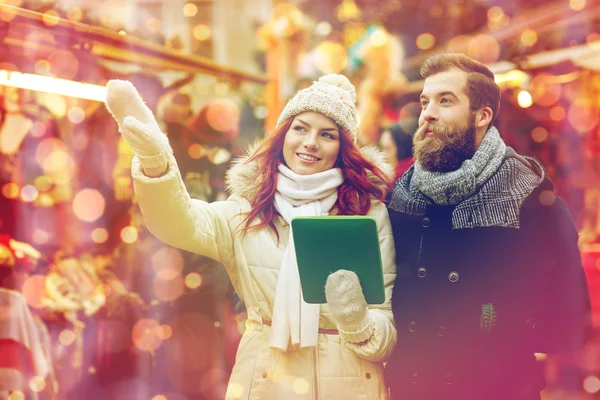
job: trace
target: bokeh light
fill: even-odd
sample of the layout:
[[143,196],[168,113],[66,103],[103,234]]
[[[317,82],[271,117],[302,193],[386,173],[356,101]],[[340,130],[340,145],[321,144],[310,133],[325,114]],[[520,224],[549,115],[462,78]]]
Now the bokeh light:
[[184,266],[183,256],[179,250],[172,247],[163,247],[154,253],[151,259],[151,265],[158,278],[165,280],[169,280],[179,276]]
[[583,133],[590,131],[598,125],[600,111],[589,99],[582,98],[574,101],[570,106],[568,112],[568,121],[578,132]]
[[94,189],[87,188],[80,191],[74,196],[72,208],[76,216],[83,221],[88,222],[92,222],[97,220],[104,214],[106,203],[104,198],[101,193]]
[[29,383],[29,387],[33,392],[37,393],[41,392],[45,389],[46,385],[46,383],[43,377],[39,376],[36,376],[31,379]]
[[58,24],[60,20],[58,12],[54,10],[47,10],[42,16],[42,20],[45,25],[49,27],[53,27],[57,25]]
[[198,12],[198,8],[196,4],[192,3],[186,3],[183,8],[183,12],[184,16],[188,17],[192,17],[196,16]]
[[102,243],[106,242],[108,240],[109,234],[107,230],[103,228],[95,228],[91,233],[91,237],[94,242],[99,244]]
[[71,51],[65,50],[57,50],[51,54],[48,58],[48,60],[51,66],[51,71],[53,76],[63,79],[72,80],[76,77],[79,70],[79,62],[77,58]]
[[534,30],[527,28],[522,33],[520,37],[521,43],[526,46],[532,46],[537,42],[538,36],[536,32]]
[[32,202],[36,200],[38,196],[38,190],[32,185],[25,185],[21,190],[21,199],[25,202]]
[[563,106],[555,106],[550,109],[549,114],[550,118],[554,121],[559,122],[565,119],[566,116],[566,112]]
[[61,331],[58,337],[59,343],[63,346],[69,346],[74,343],[74,342],[76,338],[75,332],[69,329],[64,329],[66,330]]
[[532,97],[530,93],[529,92],[525,90],[521,90],[518,94],[517,99],[519,106],[523,108],[526,108],[530,107],[533,103]]
[[220,132],[229,132],[237,129],[239,123],[240,115],[239,109],[236,103],[227,99],[218,99],[212,101],[206,105],[206,119],[211,128]]
[[531,135],[533,140],[538,143],[542,143],[547,140],[548,136],[548,132],[544,127],[538,126],[532,130]]
[[497,40],[493,36],[489,35],[480,34],[469,40],[467,51],[467,55],[485,64],[490,64],[498,61],[500,54],[500,46]]
[[79,107],[75,106],[69,109],[67,113],[67,116],[70,122],[74,124],[78,124],[84,121],[85,119],[85,113],[83,109]]
[[581,11],[586,5],[586,0],[570,0],[569,3],[570,8],[574,10],[575,11]]
[[2,187],[2,194],[5,198],[10,199],[16,199],[19,195],[20,191],[19,187],[16,183],[12,182],[11,182],[4,184]]
[[293,382],[292,388],[294,392],[294,393],[302,395],[308,393],[310,386],[308,382],[305,378],[295,378]]
[[162,340],[167,340],[172,337],[173,333],[171,326],[164,324],[160,325],[157,329],[157,333],[158,337]]
[[32,275],[26,279],[23,285],[22,292],[27,302],[31,307],[39,309],[43,307],[42,301],[42,297],[45,290],[45,281],[46,279],[44,275]]
[[184,282],[182,277],[179,275],[169,279],[165,279],[157,277],[153,280],[153,284],[152,286],[154,295],[159,299],[163,301],[171,301],[175,300],[181,296],[184,292]]
[[135,325],[132,332],[132,338],[135,345],[138,349],[152,353],[162,345],[163,341],[158,337],[157,330],[160,325],[157,321],[150,319],[140,319]]
[[193,30],[193,34],[194,38],[200,41],[204,41],[210,38],[211,36],[211,30],[207,25],[201,24],[199,24],[195,26]]
[[591,376],[587,376],[583,381],[583,386],[584,390],[588,393],[593,394],[600,392],[600,378],[596,376],[592,375]]
[[190,289],[196,289],[201,286],[202,282],[202,278],[200,274],[195,272],[194,272],[187,274],[185,278],[185,285]]
[[127,226],[122,229],[120,235],[122,241],[129,244],[134,243],[138,238],[138,232],[136,228],[132,226]]
[[532,97],[537,104],[544,106],[550,106],[558,102],[561,96],[561,85],[556,80],[554,76],[546,73],[540,73],[531,80],[531,93]]
[[434,35],[430,33],[421,33],[416,39],[416,44],[419,49],[423,50],[427,50],[431,48],[435,45],[436,41]]

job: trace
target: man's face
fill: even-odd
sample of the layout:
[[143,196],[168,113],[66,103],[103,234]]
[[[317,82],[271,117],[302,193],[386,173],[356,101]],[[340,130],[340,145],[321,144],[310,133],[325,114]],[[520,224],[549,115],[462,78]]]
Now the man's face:
[[476,113],[470,109],[470,101],[466,94],[466,73],[456,68],[430,76],[425,79],[424,86],[420,99],[421,99],[422,110],[419,119],[419,128],[413,138],[414,157],[425,169],[435,172],[448,172],[458,169],[466,159],[472,158],[476,150],[475,141],[475,135],[476,131],[475,122]]

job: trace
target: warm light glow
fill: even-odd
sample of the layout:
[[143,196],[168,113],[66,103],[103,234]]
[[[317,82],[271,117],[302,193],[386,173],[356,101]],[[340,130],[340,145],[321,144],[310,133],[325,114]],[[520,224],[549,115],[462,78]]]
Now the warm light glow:
[[33,237],[33,241],[37,244],[43,244],[47,243],[50,237],[49,233],[41,229],[36,229],[34,232]]
[[109,235],[107,230],[103,228],[96,228],[92,231],[91,236],[92,240],[96,243],[103,243],[107,241]]
[[430,33],[422,33],[417,37],[416,42],[417,47],[422,50],[427,50],[433,47],[434,46],[436,41],[434,35]]
[[67,96],[104,102],[106,95],[106,88],[102,86],[77,82],[63,79],[54,78],[33,74],[4,70],[0,70],[0,85],[57,94]]
[[39,309],[43,307],[42,301],[42,297],[45,290],[45,283],[46,279],[44,275],[34,275],[27,278],[23,286],[22,292],[27,302],[31,307]]
[[32,185],[27,185],[22,188],[21,193],[21,197],[24,202],[31,202],[35,201],[38,196],[38,192],[36,188]]
[[552,120],[557,122],[562,121],[566,117],[566,113],[565,109],[561,106],[555,106],[551,108],[549,113],[550,117]]
[[158,337],[162,340],[167,340],[172,337],[173,333],[171,326],[165,324],[161,324],[157,329],[157,333]]
[[593,102],[584,98],[575,100],[570,106],[568,110],[568,121],[578,132],[583,133],[590,131],[598,125],[600,117],[599,116],[600,111]]
[[525,108],[526,108],[530,107],[533,103],[531,95],[528,91],[524,90],[523,90],[518,93],[518,95],[517,100],[520,107]]
[[160,324],[156,321],[151,319],[140,319],[135,325],[133,329],[132,336],[134,343],[140,350],[152,352],[162,345],[162,340],[158,337],[157,332]]
[[72,208],[76,216],[83,221],[90,222],[96,221],[98,219],[102,216],[105,210],[105,200],[101,193],[94,189],[87,188],[80,191],[74,196]]
[[582,10],[585,6],[586,4],[586,0],[570,0],[569,5],[574,11],[578,11]]
[[583,387],[586,392],[592,394],[598,393],[600,390],[600,378],[592,375],[585,378],[583,382]]
[[323,41],[317,45],[314,51],[316,68],[323,73],[339,73],[347,66],[347,56],[346,49],[339,43],[331,41]]
[[502,8],[498,6],[494,6],[489,9],[487,13],[488,17],[489,20],[493,22],[500,22],[504,16],[504,12]]
[[61,345],[65,346],[69,346],[74,343],[76,337],[75,333],[71,330],[69,329],[65,329],[60,333],[58,338]]
[[192,17],[196,16],[198,11],[198,7],[193,3],[188,3],[184,5],[183,10],[183,14],[187,17]]
[[520,70],[512,70],[505,73],[497,74],[495,76],[495,82],[500,86],[504,84],[510,87],[521,87],[526,81],[528,77],[528,74]]
[[173,279],[165,280],[158,277],[153,280],[153,292],[157,298],[163,301],[172,301],[176,299],[181,296],[184,292],[184,283],[183,279],[180,275],[176,275]]
[[211,30],[208,26],[203,24],[198,24],[200,25],[195,26],[193,30],[193,35],[197,40],[202,41],[209,39],[211,36]]
[[318,35],[322,36],[326,36],[330,34],[332,30],[332,28],[331,24],[325,21],[317,24],[315,30]]
[[10,199],[16,199],[19,195],[20,192],[19,187],[16,183],[12,182],[9,182],[2,186],[2,194],[5,198]]
[[548,135],[548,131],[545,128],[541,127],[537,127],[532,130],[531,135],[533,140],[538,143],[541,143],[547,140]]
[[56,26],[59,23],[60,19],[58,12],[54,10],[49,10],[44,13],[42,17],[44,24],[50,27]]
[[44,378],[39,376],[35,376],[30,380],[29,385],[30,388],[33,392],[38,393],[44,390],[46,385]]
[[242,397],[243,393],[243,386],[239,384],[234,382],[230,382],[228,385],[226,394],[226,398],[239,399]]
[[78,124],[84,121],[85,117],[85,115],[84,111],[80,107],[74,106],[69,109],[67,113],[67,116],[70,122],[74,124]]
[[522,44],[526,46],[530,46],[534,45],[537,41],[538,37],[537,33],[533,30],[528,28],[529,29],[525,29],[521,35],[520,39]]
[[136,228],[132,226],[127,226],[121,230],[121,237],[122,241],[129,244],[133,243],[137,240],[138,236],[138,232]]
[[24,396],[23,392],[19,391],[14,391],[8,396],[7,400],[25,400],[25,396]]
[[162,395],[157,395],[152,398],[151,400],[168,400],[167,397],[161,394]]
[[190,289],[195,289],[201,286],[202,282],[202,278],[201,275],[195,272],[193,272],[186,275],[185,280],[185,285]]

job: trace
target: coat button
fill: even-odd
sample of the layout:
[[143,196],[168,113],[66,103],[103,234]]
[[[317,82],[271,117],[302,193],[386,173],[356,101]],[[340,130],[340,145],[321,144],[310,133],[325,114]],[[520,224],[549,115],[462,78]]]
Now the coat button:
[[414,332],[416,329],[416,325],[417,325],[416,321],[410,321],[409,326],[409,328],[408,328],[410,332]]
[[453,282],[457,282],[459,280],[459,276],[458,272],[454,271],[453,271],[449,273],[448,278],[449,281],[455,283]]
[[422,225],[424,228],[428,228],[431,224],[430,218],[426,217],[425,216],[422,220]]
[[451,385],[452,383],[452,375],[449,373],[445,375],[445,377],[444,381],[447,385]]
[[417,271],[417,275],[419,278],[423,278],[427,275],[427,271],[426,268],[422,267],[419,267]]
[[411,375],[411,381],[414,385],[415,384],[418,382],[418,372],[417,374],[416,372]]
[[535,328],[536,324],[535,323],[531,318],[527,318],[526,320],[526,324],[528,328],[532,329]]
[[366,373],[365,375],[366,379],[370,379],[371,378],[371,374],[370,373]]
[[267,372],[262,372],[262,378],[265,378],[266,379],[268,375]]

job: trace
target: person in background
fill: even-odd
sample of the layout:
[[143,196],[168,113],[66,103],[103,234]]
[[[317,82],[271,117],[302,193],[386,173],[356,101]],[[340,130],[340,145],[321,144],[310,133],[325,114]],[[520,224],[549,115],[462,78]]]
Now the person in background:
[[495,126],[500,100],[500,90],[491,71],[484,65],[462,54],[438,54],[426,60],[421,69],[424,85],[420,98],[422,107],[418,129],[413,138],[415,163],[396,183],[388,205],[396,247],[397,273],[392,302],[398,335],[397,347],[386,367],[386,379],[393,399],[436,400],[538,400],[545,383],[542,369],[533,353],[555,353],[576,351],[584,345],[591,326],[589,295],[578,246],[578,235],[570,214],[562,200],[555,194],[552,182],[538,161],[518,154],[505,144]]
[[[127,81],[110,81],[107,86],[107,105],[117,122],[120,131],[135,153],[132,170],[136,195],[148,229],[161,240],[170,245],[215,259],[224,265],[234,287],[246,306],[248,317],[225,397],[229,399],[387,399],[387,392],[383,377],[383,363],[394,348],[396,337],[390,301],[395,276],[394,247],[387,211],[382,201],[390,187],[383,156],[373,150],[361,152],[356,144],[357,126],[354,86],[342,75],[325,75],[309,87],[298,92],[285,106],[274,131],[229,170],[227,180],[231,196],[225,201],[208,202],[191,199],[185,188],[168,140],[133,86]],[[325,289],[327,304],[306,304],[302,298],[290,223],[294,216],[365,215],[374,217],[378,226],[387,301],[380,305],[367,305],[357,275],[342,269],[329,275]]]
[[414,163],[412,145],[412,138],[414,133],[418,127],[418,120],[415,118],[406,118],[384,128],[381,133],[379,145],[385,156],[388,162],[395,166],[395,180],[399,179]]

